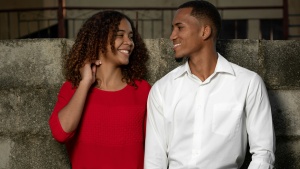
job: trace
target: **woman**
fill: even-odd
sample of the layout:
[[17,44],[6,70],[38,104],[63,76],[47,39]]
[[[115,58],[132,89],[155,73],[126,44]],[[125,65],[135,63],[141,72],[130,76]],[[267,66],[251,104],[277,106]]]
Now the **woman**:
[[146,68],[145,63],[148,58],[148,52],[144,43],[140,36],[134,27],[133,22],[125,15],[116,11],[104,11],[94,15],[86,21],[80,30],[73,46],[65,61],[64,66],[66,82],[62,86],[58,95],[58,99],[50,118],[49,123],[53,137],[59,142],[65,143],[73,169],[90,168],[118,169],[122,168],[127,169],[143,169],[143,164],[144,150],[145,128],[146,106],[147,97],[150,89],[149,83],[142,79],[146,76]]

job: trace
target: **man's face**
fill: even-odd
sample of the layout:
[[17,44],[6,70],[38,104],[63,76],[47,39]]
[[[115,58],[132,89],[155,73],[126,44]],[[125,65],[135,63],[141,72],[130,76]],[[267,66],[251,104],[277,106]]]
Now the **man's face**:
[[175,59],[179,59],[185,57],[192,57],[193,55],[197,55],[201,50],[203,42],[202,37],[201,39],[203,25],[202,27],[201,23],[198,20],[198,19],[193,16],[190,15],[192,8],[182,8],[178,10],[177,10],[173,19],[172,24],[172,32],[170,38],[173,42],[173,48],[175,52]]

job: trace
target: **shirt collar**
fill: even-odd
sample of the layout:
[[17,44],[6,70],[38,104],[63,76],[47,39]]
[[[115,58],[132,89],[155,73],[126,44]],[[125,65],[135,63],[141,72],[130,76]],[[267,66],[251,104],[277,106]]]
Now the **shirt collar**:
[[224,58],[221,54],[218,53],[218,59],[217,64],[215,70],[216,74],[218,72],[228,73],[234,75],[235,75],[235,73],[232,67],[230,62]]
[[179,67],[178,70],[175,75],[174,78],[175,79],[180,77],[186,73],[191,74],[190,68],[188,62],[188,60],[186,60],[184,64]]
[[[230,74],[235,75],[234,71],[229,61],[225,59],[222,55],[218,53],[218,58],[215,70],[215,73],[221,72],[225,73],[229,73]],[[188,62],[188,60],[186,60],[186,61],[183,65],[179,67],[177,72],[174,77],[174,79],[180,77],[186,73],[189,74],[191,74],[191,71]]]

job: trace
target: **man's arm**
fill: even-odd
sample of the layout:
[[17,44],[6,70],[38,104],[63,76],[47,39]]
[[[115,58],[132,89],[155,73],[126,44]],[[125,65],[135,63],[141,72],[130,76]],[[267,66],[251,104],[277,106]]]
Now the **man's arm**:
[[165,132],[164,119],[164,114],[162,104],[163,103],[162,98],[158,89],[157,85],[154,85],[151,89],[151,90],[148,97],[147,108],[147,118],[146,135],[145,156],[144,165],[144,169],[167,169],[168,162],[167,155],[167,143],[166,139],[167,137],[167,133]]
[[252,155],[252,160],[248,168],[249,169],[272,169],[275,161],[275,155],[274,157],[275,147],[275,137],[272,119],[272,114],[268,96],[266,88],[262,79],[258,75],[254,75],[256,76],[251,80],[247,97],[246,105],[247,121],[246,119],[247,125],[247,130],[249,137],[250,152]]

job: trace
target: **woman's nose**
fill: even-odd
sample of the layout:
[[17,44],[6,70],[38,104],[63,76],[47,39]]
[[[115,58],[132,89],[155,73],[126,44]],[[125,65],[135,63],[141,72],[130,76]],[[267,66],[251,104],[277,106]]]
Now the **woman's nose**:
[[124,44],[132,45],[133,43],[132,39],[127,37],[128,38],[124,38]]

